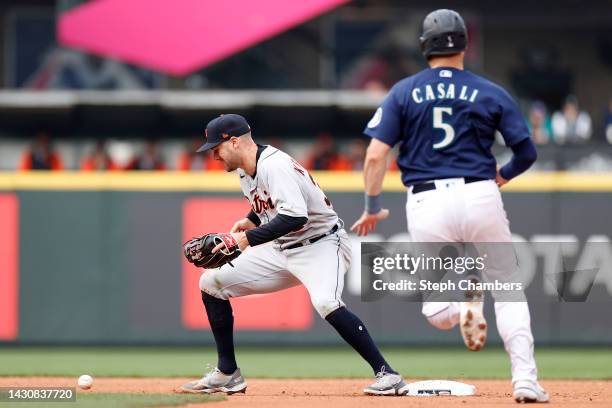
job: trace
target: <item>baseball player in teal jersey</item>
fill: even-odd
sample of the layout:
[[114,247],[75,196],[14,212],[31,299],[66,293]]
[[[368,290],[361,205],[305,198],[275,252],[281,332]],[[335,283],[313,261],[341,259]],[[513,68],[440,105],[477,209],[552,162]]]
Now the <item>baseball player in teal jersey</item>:
[[[467,45],[467,31],[463,19],[456,11],[441,9],[430,13],[425,19],[420,40],[423,53],[429,64],[428,68],[395,84],[368,124],[364,133],[372,138],[366,154],[364,170],[366,198],[366,210],[351,228],[359,235],[366,235],[376,227],[377,222],[386,218],[390,212],[381,206],[379,195],[386,170],[388,153],[392,147],[399,144],[398,166],[401,171],[402,182],[407,188],[406,211],[409,231],[412,239],[419,242],[511,242],[511,235],[499,188],[529,168],[536,159],[537,155],[524,119],[515,102],[503,88],[464,69],[464,51]],[[514,397],[517,402],[548,402],[549,396],[538,383],[528,302],[495,302],[495,309],[498,330],[510,357]],[[433,326],[447,331],[459,323],[466,346],[473,351],[484,347],[487,326],[483,313],[482,293],[479,298],[469,302],[424,302],[422,312]],[[499,169],[491,152],[496,130],[500,132],[513,153],[511,161]]]

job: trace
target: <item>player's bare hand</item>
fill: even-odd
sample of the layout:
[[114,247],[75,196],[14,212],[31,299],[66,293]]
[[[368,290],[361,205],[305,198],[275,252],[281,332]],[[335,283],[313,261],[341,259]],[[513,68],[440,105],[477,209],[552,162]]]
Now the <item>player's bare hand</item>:
[[387,218],[389,214],[389,209],[381,209],[378,213],[374,214],[370,214],[365,211],[362,215],[351,227],[351,231],[355,232],[359,236],[365,236],[376,228],[377,222],[383,220]]
[[[230,233],[231,236],[235,239],[237,244],[240,251],[244,251],[249,245],[245,232],[238,232],[236,233]],[[219,244],[213,248],[212,252],[215,253],[224,247],[226,245],[223,243]]]
[[233,226],[230,231],[232,233],[238,232],[242,232],[256,228],[256,226],[252,221],[247,218],[245,218],[236,222]]
[[495,181],[499,188],[500,187],[501,187],[507,183],[508,183],[508,180],[504,179],[501,175],[498,168],[498,172],[497,170]]

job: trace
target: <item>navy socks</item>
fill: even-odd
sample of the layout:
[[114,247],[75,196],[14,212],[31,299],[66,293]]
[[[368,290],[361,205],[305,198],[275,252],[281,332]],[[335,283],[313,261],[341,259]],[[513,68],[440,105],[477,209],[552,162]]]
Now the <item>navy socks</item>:
[[327,315],[326,320],[333,326],[343,339],[357,351],[371,366],[375,374],[383,370],[388,373],[397,374],[386,361],[373,341],[362,321],[345,307],[341,307]]
[[233,337],[233,325],[234,321],[233,317],[232,308],[229,300],[218,299],[202,291],[202,298],[217,347],[218,359],[217,368],[224,374],[231,374],[237,369],[237,365],[235,357]]
[[[355,315],[343,306],[328,315],[326,319],[336,330],[344,340],[364,358],[370,364],[375,374],[383,370],[388,373],[396,373],[386,361],[373,341],[362,321]],[[232,374],[237,368],[234,349],[233,334],[233,315],[230,300],[222,300],[202,292],[202,298],[217,347],[218,359],[217,368],[225,374]]]

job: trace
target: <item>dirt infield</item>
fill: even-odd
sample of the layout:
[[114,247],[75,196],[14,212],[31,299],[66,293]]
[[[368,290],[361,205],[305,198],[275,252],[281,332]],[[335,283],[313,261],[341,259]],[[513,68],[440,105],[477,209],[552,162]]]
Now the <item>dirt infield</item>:
[[[248,393],[229,396],[226,401],[200,405],[204,407],[218,406],[223,407],[269,407],[273,408],[288,407],[294,408],[317,407],[351,408],[362,407],[380,407],[383,402],[385,407],[465,407],[469,405],[485,407],[496,406],[516,406],[511,397],[510,381],[496,380],[463,380],[477,386],[477,395],[472,397],[370,397],[362,395],[361,390],[371,380],[339,379],[298,379],[294,380],[278,379],[260,379],[248,378]],[[554,381],[541,381],[551,395],[552,403],[547,406],[576,408],[585,407],[612,407],[612,381]],[[84,392],[149,393],[173,393],[174,389],[190,379],[172,378],[96,378],[92,389]],[[76,378],[56,377],[0,377],[0,387],[31,387],[76,386]]]

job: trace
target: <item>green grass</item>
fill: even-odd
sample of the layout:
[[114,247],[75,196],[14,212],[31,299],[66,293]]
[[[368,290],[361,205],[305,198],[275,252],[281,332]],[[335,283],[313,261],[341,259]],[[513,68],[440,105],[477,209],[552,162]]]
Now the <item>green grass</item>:
[[[5,347],[0,349],[0,376],[76,376],[85,373],[95,376],[166,377],[197,377],[203,374],[206,362],[216,363],[216,354],[212,348],[70,348]],[[341,377],[350,378],[371,376],[371,371],[358,355],[348,348],[323,348],[238,348],[237,353],[238,362],[244,374],[249,377],[272,378],[328,378]],[[384,355],[394,368],[409,378],[509,378],[509,360],[502,348],[489,348],[477,353],[469,352],[462,348],[407,348],[384,348]],[[551,379],[612,379],[612,350],[608,348],[538,348],[536,354],[540,377]]]
[[23,407],[33,407],[76,408],[98,408],[109,407],[128,408],[151,407],[163,407],[210,402],[225,399],[221,396],[177,394],[137,394],[115,393],[93,393],[91,394],[79,394],[75,402],[70,402],[62,403],[58,402],[48,403],[37,403],[29,402]]

